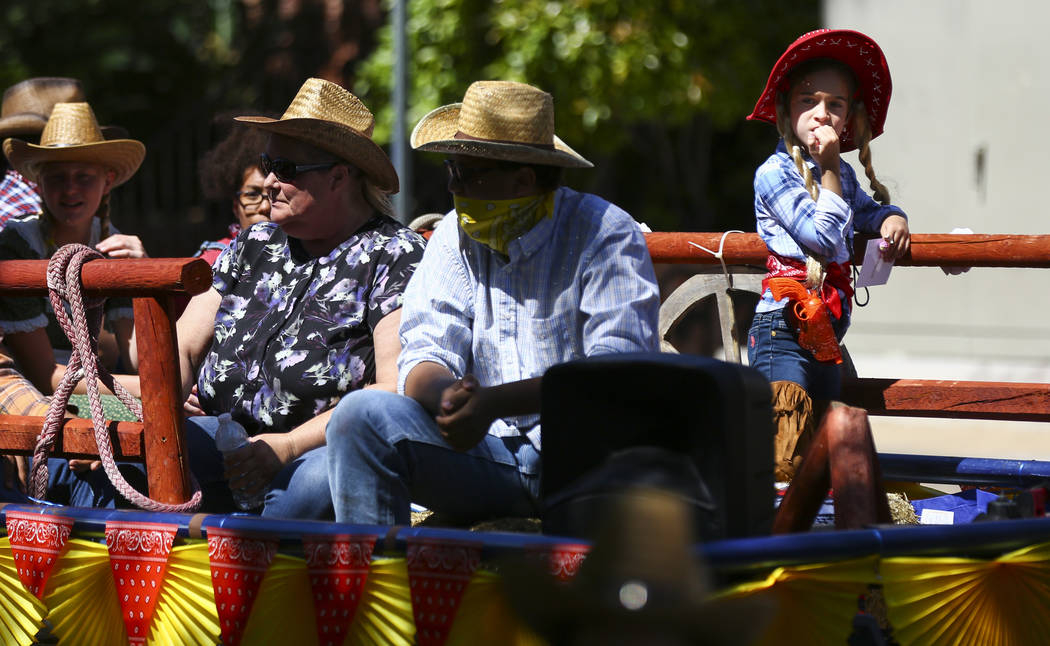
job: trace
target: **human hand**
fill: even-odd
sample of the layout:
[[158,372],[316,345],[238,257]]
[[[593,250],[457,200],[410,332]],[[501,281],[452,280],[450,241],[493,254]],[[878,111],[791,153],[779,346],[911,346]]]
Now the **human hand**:
[[880,245],[880,250],[885,260],[894,260],[908,253],[910,246],[910,235],[907,220],[899,215],[893,214],[884,219],[880,228],[880,234],[883,241]]
[[442,435],[452,447],[460,451],[465,451],[477,445],[484,437],[495,417],[487,409],[486,389],[481,387],[474,375],[466,375],[443,391],[440,406],[441,412],[434,418]]
[[0,457],[0,467],[3,471],[3,482],[5,487],[9,490],[25,493],[27,488],[28,470],[28,462],[26,456],[18,455],[4,455]]
[[184,412],[188,416],[202,416],[206,414],[201,407],[199,402],[197,385],[195,384],[192,388],[190,393],[183,405]]
[[822,170],[829,169],[837,170],[840,156],[840,141],[838,135],[830,125],[822,125],[811,131],[807,141],[805,142],[810,155]]
[[148,256],[140,239],[136,236],[121,234],[114,234],[99,242],[96,246],[97,250],[111,258],[146,258]]
[[97,460],[81,459],[68,459],[69,468],[76,473],[81,474],[101,468],[101,461]]
[[224,456],[225,475],[231,490],[243,492],[248,498],[268,491],[270,482],[284,467],[298,456],[293,442],[287,433],[267,433],[252,437],[249,444]]

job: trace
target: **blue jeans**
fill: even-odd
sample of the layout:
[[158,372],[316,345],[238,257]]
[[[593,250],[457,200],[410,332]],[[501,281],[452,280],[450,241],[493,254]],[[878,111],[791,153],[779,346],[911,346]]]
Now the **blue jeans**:
[[538,516],[540,454],[524,436],[502,438],[488,435],[475,447],[465,452],[457,451],[446,443],[433,419],[419,403],[408,397],[377,390],[359,390],[347,394],[337,406],[327,426],[328,471],[337,522],[390,525],[410,523],[410,502],[415,502],[461,523],[499,516]]
[[[817,361],[810,352],[799,345],[795,331],[790,327],[785,319],[783,309],[755,313],[748,336],[748,356],[750,366],[758,371],[770,381],[791,381],[803,387],[813,399],[838,399],[841,389],[842,373],[839,365]],[[844,334],[850,318],[847,314],[838,320],[833,320],[833,326],[840,341]]]
[[[319,520],[332,520],[333,514],[327,472],[326,447],[322,446],[307,452],[283,468],[271,481],[261,514],[268,517]],[[185,434],[190,467],[200,486],[203,494],[201,510],[214,513],[228,513],[240,511],[235,504],[225,476],[222,454],[216,447],[214,437],[218,427],[218,418],[213,416],[196,416],[185,418]]]
[[[116,490],[110,482],[106,473],[101,467],[97,470],[78,473],[69,468],[68,460],[61,458],[48,458],[47,501],[78,507],[112,508],[132,506]],[[145,492],[147,488],[144,465],[138,463],[118,462],[117,466],[128,483],[141,492]],[[9,489],[0,482],[0,501],[35,505],[34,501],[20,491]],[[31,457],[28,462],[31,469],[32,461]]]

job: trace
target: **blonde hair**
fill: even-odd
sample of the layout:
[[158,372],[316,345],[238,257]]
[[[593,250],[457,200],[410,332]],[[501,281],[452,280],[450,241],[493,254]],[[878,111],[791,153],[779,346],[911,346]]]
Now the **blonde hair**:
[[370,177],[362,173],[363,187],[363,194],[367,202],[379,213],[386,216],[393,217],[393,208],[391,199],[389,193],[379,188]]
[[[818,200],[820,188],[814,177],[810,168],[805,162],[802,153],[802,145],[791,126],[786,93],[779,93],[776,102],[777,130],[785,141],[785,145],[799,172],[802,177],[806,190],[814,201]],[[810,289],[818,289],[822,286],[826,273],[826,260],[819,257],[807,249],[803,248],[806,258],[806,287]]]

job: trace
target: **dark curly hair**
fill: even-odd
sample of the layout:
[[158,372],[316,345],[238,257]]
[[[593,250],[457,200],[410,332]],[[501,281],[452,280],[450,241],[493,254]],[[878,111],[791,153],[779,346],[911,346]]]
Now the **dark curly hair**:
[[261,173],[260,156],[267,144],[267,133],[261,130],[232,120],[233,116],[244,114],[259,114],[254,110],[243,110],[215,118],[216,125],[229,127],[229,132],[219,143],[202,156],[198,168],[202,191],[206,199],[218,201],[232,200],[235,193],[241,188],[245,172],[252,168],[258,168]]

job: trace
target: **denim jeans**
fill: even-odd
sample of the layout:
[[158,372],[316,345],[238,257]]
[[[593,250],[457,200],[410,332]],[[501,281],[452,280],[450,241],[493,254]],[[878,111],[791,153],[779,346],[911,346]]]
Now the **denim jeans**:
[[[332,520],[333,514],[327,472],[326,447],[322,446],[307,452],[283,468],[274,478],[266,495],[262,515],[268,517],[319,520]],[[235,504],[225,477],[222,454],[216,447],[214,437],[218,427],[218,418],[213,416],[194,416],[185,419],[185,434],[191,470],[198,481],[203,494],[201,510],[214,513],[227,513],[241,511]]]
[[327,426],[328,471],[337,521],[364,524],[394,525],[410,523],[410,503],[415,502],[461,523],[499,516],[538,516],[540,454],[524,436],[502,438],[488,435],[476,446],[465,452],[457,451],[446,443],[433,419],[419,403],[408,397],[377,390],[359,390],[346,395],[337,406]]
[[[813,399],[838,399],[841,389],[842,373],[839,365],[817,361],[810,352],[799,345],[795,331],[786,322],[783,308],[772,311],[755,313],[748,336],[748,351],[749,365],[758,371],[770,381],[791,381],[803,387]],[[843,318],[832,322],[837,338],[841,340],[850,317],[846,314]]]
[[[61,458],[48,458],[47,501],[78,507],[112,508],[132,506],[116,490],[110,482],[106,473],[101,467],[96,470],[78,473],[69,468],[68,460]],[[145,492],[147,488],[144,465],[138,463],[118,462],[117,466],[128,483],[141,492]],[[35,504],[33,500],[21,492],[13,489],[9,489],[0,482],[0,501],[28,504]],[[31,470],[32,458],[27,461]]]

